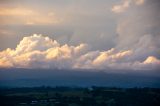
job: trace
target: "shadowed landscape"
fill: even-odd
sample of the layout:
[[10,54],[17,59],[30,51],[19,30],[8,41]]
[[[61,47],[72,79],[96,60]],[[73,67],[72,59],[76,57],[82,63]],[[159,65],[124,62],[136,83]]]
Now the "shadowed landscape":
[[1,99],[0,105],[3,106],[159,106],[160,104],[160,89],[152,88],[113,88],[99,87],[95,87],[95,86],[87,88],[73,87],[49,87],[41,86],[43,87],[25,88],[7,88],[5,89],[1,88],[0,91],[0,101]]
[[0,105],[5,106],[159,106],[160,104],[160,79],[159,75],[152,73],[140,74],[142,73],[107,73],[106,71],[100,70],[62,70],[56,69],[52,70],[46,69],[0,69],[1,76],[0,83],[0,101],[1,99]]

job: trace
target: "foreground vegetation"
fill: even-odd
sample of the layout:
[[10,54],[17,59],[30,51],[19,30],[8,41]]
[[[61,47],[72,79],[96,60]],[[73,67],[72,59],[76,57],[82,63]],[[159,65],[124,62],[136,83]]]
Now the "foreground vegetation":
[[84,88],[72,87],[54,87],[56,88],[48,87],[37,87],[33,88],[1,88],[0,91],[0,106],[160,106],[160,89],[154,88],[117,88],[97,87]]

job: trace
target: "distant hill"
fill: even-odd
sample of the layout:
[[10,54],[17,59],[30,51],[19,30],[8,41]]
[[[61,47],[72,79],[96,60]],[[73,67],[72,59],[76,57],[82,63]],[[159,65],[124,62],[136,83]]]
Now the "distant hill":
[[0,69],[0,86],[3,87],[24,87],[45,86],[78,86],[82,87],[97,86],[119,87],[149,87],[160,88],[160,76],[155,74],[155,75],[150,74],[132,73],[107,73],[106,71],[100,70],[70,70],[46,69]]

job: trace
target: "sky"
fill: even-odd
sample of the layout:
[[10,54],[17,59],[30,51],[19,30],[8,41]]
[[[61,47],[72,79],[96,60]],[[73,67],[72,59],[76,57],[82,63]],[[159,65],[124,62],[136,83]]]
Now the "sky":
[[160,69],[160,20],[159,8],[160,4],[159,0],[0,0],[0,68],[26,68],[33,69],[37,68],[48,69],[80,69],[113,70],[125,70],[134,71],[138,70],[151,71]]

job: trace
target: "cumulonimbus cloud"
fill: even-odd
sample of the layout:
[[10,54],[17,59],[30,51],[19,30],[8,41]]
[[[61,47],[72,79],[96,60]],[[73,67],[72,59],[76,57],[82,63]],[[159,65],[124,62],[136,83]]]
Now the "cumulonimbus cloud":
[[146,59],[142,61],[138,60],[132,60],[131,57],[133,58],[134,56],[134,51],[132,50],[127,50],[119,51],[114,48],[111,49],[106,51],[91,51],[89,45],[83,43],[78,45],[79,46],[71,46],[66,44],[64,45],[59,44],[56,40],[53,40],[48,37],[41,35],[34,34],[34,35],[26,37],[23,38],[14,50],[9,48],[5,50],[0,52],[0,67],[3,68],[7,67],[22,68],[44,68],[69,69],[108,69],[106,68],[113,69],[123,69],[140,70],[138,69],[144,70],[157,69],[160,65],[160,60],[153,56],[150,56],[146,57]]

